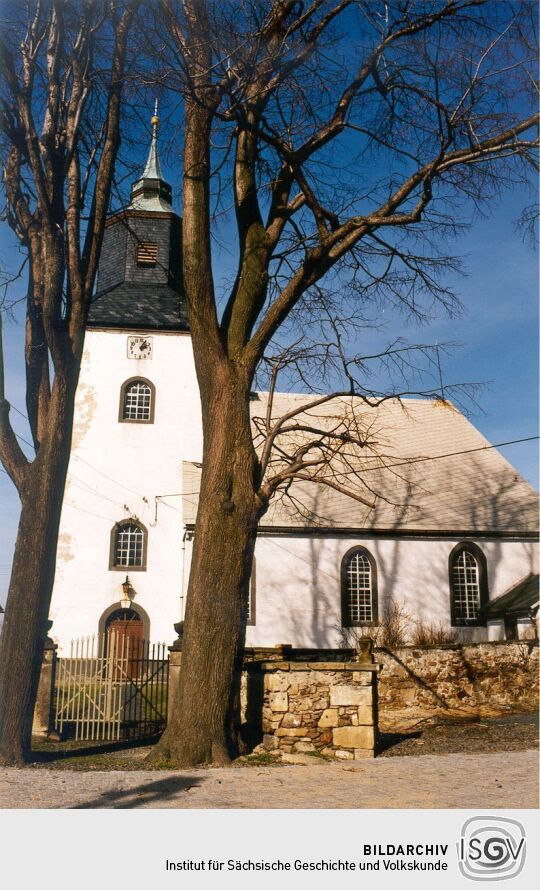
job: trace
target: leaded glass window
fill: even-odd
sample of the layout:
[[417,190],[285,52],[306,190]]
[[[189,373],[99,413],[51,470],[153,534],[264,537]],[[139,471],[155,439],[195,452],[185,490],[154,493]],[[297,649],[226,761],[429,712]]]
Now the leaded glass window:
[[453,626],[465,626],[486,623],[482,612],[489,600],[486,559],[481,549],[474,542],[458,544],[450,554],[449,565],[449,576],[451,599],[451,617]]
[[458,620],[474,620],[478,617],[480,592],[479,581],[479,569],[475,558],[468,550],[462,550],[454,559],[452,571],[452,581],[454,601],[455,615]]
[[145,422],[151,422],[152,418],[152,391],[150,385],[146,382],[142,380],[135,380],[125,386],[123,396],[123,414],[122,419],[127,420]]
[[141,527],[135,523],[126,523],[117,527],[114,546],[114,565],[117,567],[142,567],[144,560],[144,533]]
[[371,625],[377,622],[377,603],[376,566],[373,557],[363,548],[356,548],[345,556],[342,567],[342,600],[343,626]]

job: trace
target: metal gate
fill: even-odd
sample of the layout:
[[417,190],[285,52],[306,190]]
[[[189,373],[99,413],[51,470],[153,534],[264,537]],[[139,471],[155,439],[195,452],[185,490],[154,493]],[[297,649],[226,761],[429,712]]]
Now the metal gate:
[[135,639],[113,630],[107,633],[73,641],[69,658],[58,658],[54,700],[55,730],[62,736],[82,740],[116,740],[149,737],[162,731],[166,725],[169,669],[168,653],[165,644],[152,644],[146,641]]

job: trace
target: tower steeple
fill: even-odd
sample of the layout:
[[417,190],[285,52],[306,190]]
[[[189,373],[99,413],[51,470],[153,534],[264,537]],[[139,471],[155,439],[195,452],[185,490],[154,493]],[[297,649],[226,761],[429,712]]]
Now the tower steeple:
[[158,156],[157,142],[159,121],[156,102],[154,114],[151,119],[152,137],[148,158],[142,175],[132,186],[130,205],[108,217],[106,224],[98,270],[97,291],[90,307],[87,322],[89,328],[111,329],[189,331],[182,283],[181,262],[181,219],[173,210],[171,204],[172,194],[170,185],[163,179]]
[[158,102],[156,98],[154,113],[151,119],[152,135],[148,158],[141,178],[134,183],[131,188],[131,200],[128,209],[172,212],[172,188],[163,178],[159,161],[157,142],[157,137],[159,124],[158,109]]

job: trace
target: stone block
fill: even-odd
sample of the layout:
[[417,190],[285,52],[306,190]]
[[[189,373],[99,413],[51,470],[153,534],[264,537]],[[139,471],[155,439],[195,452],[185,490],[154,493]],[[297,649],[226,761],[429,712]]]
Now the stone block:
[[338,747],[357,749],[373,749],[375,741],[373,726],[346,726],[333,729],[333,744]]
[[264,748],[268,751],[272,751],[278,749],[279,745],[279,742],[275,735],[263,734],[263,740],[262,744]]
[[281,762],[290,764],[312,766],[323,765],[326,763],[321,758],[313,757],[308,754],[302,753],[282,753]]
[[274,692],[269,694],[269,703],[270,709],[274,712],[284,712],[288,711],[288,694],[285,692]]
[[300,741],[293,744],[293,750],[296,752],[301,753],[312,752],[316,750],[311,742],[304,741]]
[[301,728],[281,728],[281,727],[274,732],[277,737],[290,738],[301,738],[305,736],[305,729]]
[[352,675],[353,680],[357,685],[364,686],[371,686],[373,681],[373,676],[372,672],[368,671],[354,671]]
[[370,706],[362,706],[358,708],[357,715],[352,718],[354,724],[354,720],[356,716],[357,724],[355,725],[366,726],[370,726],[374,724],[374,709]]
[[354,749],[354,759],[356,760],[369,758],[373,758],[375,755],[374,749]]
[[290,685],[290,682],[287,675],[285,675],[278,673],[267,674],[265,678],[265,686],[268,691],[273,692],[286,692]]
[[313,703],[311,699],[307,698],[303,698],[298,704],[298,711],[305,712],[312,711],[313,707]]
[[327,727],[334,727],[338,725],[339,715],[337,709],[333,708],[329,708],[324,711],[319,720],[317,725],[322,728]]
[[334,755],[337,759],[344,760],[352,760],[354,755],[351,751],[343,750],[335,750]]
[[285,713],[282,719],[281,724],[284,728],[291,728],[300,727],[302,724],[302,718],[299,714]]
[[358,686],[339,685],[331,688],[330,693],[330,704],[332,707],[345,706],[371,706],[372,702],[372,687]]

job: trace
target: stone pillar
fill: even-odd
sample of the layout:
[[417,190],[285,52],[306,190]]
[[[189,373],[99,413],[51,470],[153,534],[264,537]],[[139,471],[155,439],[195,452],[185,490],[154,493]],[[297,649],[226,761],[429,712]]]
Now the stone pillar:
[[169,671],[168,686],[167,717],[169,722],[176,706],[176,701],[178,693],[181,666],[183,643],[183,621],[173,625],[178,636],[173,645],[169,649]]
[[[339,662],[314,662],[268,661],[247,665],[248,675],[261,674],[262,710],[262,745],[268,750],[280,755],[289,762],[298,762],[298,757],[314,754],[341,760],[349,760],[375,756],[378,739],[378,718],[377,681],[382,665],[374,663],[371,640],[362,646],[357,661]],[[246,715],[248,724],[254,722],[248,708]]]
[[[53,702],[57,654],[57,645],[47,636],[44,647],[42,664],[34,713],[32,731],[34,735],[47,736],[54,728]],[[48,622],[48,631],[52,626],[52,622]]]
[[335,715],[334,720],[341,722],[344,713],[350,716],[350,723],[346,725],[332,725],[332,746],[336,759],[347,759],[352,756],[356,759],[375,756],[378,739],[378,714],[377,681],[380,665],[364,663],[352,666],[352,683],[342,685],[335,685],[330,688],[330,707],[326,713]]

